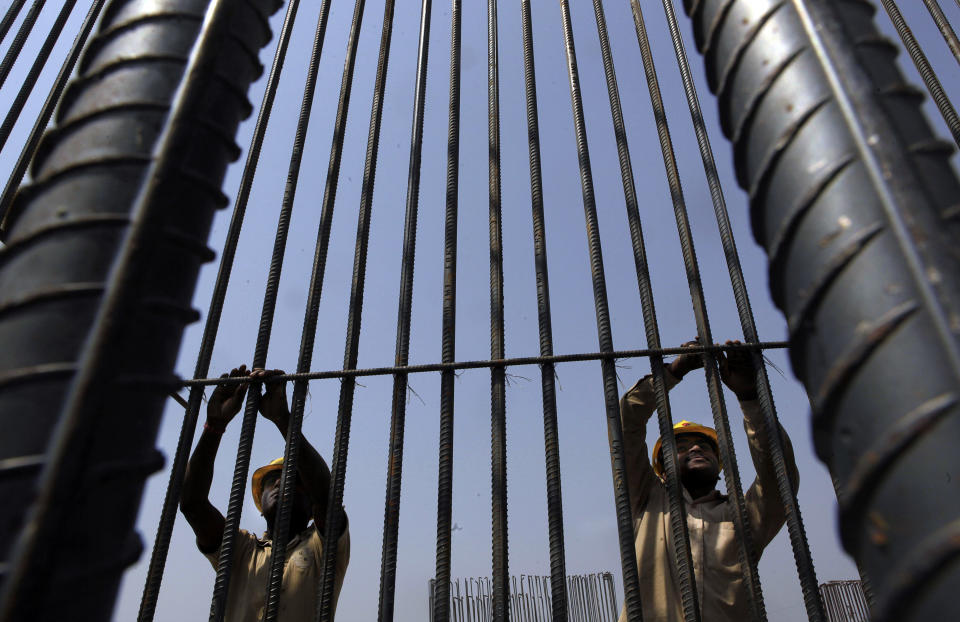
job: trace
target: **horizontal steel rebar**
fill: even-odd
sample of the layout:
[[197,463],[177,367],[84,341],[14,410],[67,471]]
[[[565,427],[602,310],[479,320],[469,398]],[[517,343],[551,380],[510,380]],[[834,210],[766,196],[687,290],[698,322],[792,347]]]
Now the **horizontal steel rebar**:
[[[413,365],[294,373],[272,376],[266,383],[293,380],[314,380],[365,376],[419,373],[450,370],[490,368],[549,363],[559,363],[632,358],[638,358],[659,355],[676,355],[682,353],[694,353],[745,349],[752,350],[783,349],[788,347],[789,343],[785,341],[775,341],[750,344],[678,347],[655,349],[626,350],[607,352],[581,353],[547,356],[535,356]],[[250,378],[240,377],[231,378],[208,378],[184,380],[181,386],[236,384],[250,382]]]

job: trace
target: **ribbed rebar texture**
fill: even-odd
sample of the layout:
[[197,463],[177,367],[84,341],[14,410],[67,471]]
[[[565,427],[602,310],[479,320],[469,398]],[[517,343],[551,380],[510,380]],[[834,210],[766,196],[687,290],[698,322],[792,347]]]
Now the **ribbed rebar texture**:
[[45,0],[35,0],[28,11],[11,45],[0,64],[0,88],[4,84],[23,47],[33,28],[45,3]]
[[[7,180],[0,198],[0,241],[4,240],[7,227],[7,216],[17,190],[22,182],[30,162],[57,105],[90,34],[98,18],[106,0],[94,0],[75,38],[73,45],[64,62],[38,115],[30,134],[25,142],[17,161]],[[10,5],[12,10],[15,5]]]
[[[539,341],[541,355],[549,356],[553,355],[553,344],[547,254],[547,247],[543,200],[539,121],[537,100],[532,23],[530,0],[521,0],[521,11],[526,109],[531,185],[531,200],[533,227],[534,257],[537,291]],[[565,578],[566,572],[563,521],[555,372],[555,366],[550,362],[541,365],[541,387],[543,407],[548,520],[552,590],[550,596],[552,603],[552,618],[557,622],[568,622],[568,596]]]
[[[421,11],[409,166],[398,308],[395,365],[406,365],[409,360],[409,353],[416,240],[419,199],[427,73],[432,3],[428,0],[422,0]],[[407,390],[407,374],[394,374],[392,397],[392,406],[387,469],[379,605],[379,621],[393,621],[400,509],[404,436]]]
[[[324,543],[334,544],[323,547],[317,589],[315,622],[330,622],[335,616],[334,587],[338,548],[335,544],[343,528],[345,517],[342,510],[354,394],[356,382],[354,378],[345,378],[341,385],[331,468],[331,477],[324,528]],[[321,224],[322,235],[329,235],[338,180],[358,46],[365,4],[365,0],[356,0],[347,47],[323,202],[323,212],[329,216]],[[358,224],[357,244],[355,250],[344,353],[343,369],[356,368],[358,354],[361,324],[366,261],[366,239],[360,237],[364,234]],[[372,200],[372,177],[369,192]]]
[[14,23],[26,1],[27,0],[13,0],[4,15],[4,16],[0,22],[0,44],[5,37],[13,23]]
[[955,587],[960,581],[956,532],[960,503],[942,474],[960,468],[950,444],[960,433],[957,393],[960,378],[958,262],[956,257],[958,181],[948,162],[952,147],[935,137],[920,110],[922,99],[904,80],[893,61],[896,49],[877,33],[872,5],[866,2],[813,0],[686,1],[711,88],[718,94],[723,130],[732,141],[738,182],[749,191],[754,235],[769,253],[772,297],[789,319],[792,364],[812,400],[815,447],[839,484],[842,540],[870,580],[877,602],[873,620],[932,620],[953,608]]
[[[204,243],[215,210],[227,201],[219,189],[227,164],[240,152],[231,137],[251,108],[243,94],[263,70],[256,57],[271,36],[267,18],[279,5],[273,0],[239,4],[198,0],[174,0],[161,6],[137,0],[113,1],[104,15],[100,31],[87,47],[76,78],[65,93],[54,129],[44,137],[33,164],[33,183],[19,194],[9,218],[9,242],[0,253],[0,337],[5,345],[0,363],[0,419],[5,430],[0,466],[4,496],[22,501],[0,507],[0,523],[9,535],[1,557],[10,561],[0,597],[0,620],[73,620],[81,610],[84,620],[109,620],[123,568],[136,560],[143,546],[132,530],[145,478],[163,463],[153,445],[166,393],[177,384],[172,373],[182,329],[197,316],[189,305],[200,264],[213,256]],[[138,404],[137,418],[130,418],[130,403]]]
[[944,38],[944,39],[958,63],[960,63],[960,40],[952,26],[949,22],[940,5],[938,0],[923,0],[934,21]]
[[[208,372],[216,339],[249,195],[274,101],[300,0],[290,0],[287,9],[250,145],[223,250],[208,310],[194,373],[194,378],[205,377]],[[138,622],[149,622],[153,620],[186,469],[188,459],[204,394],[202,386],[195,386],[191,388],[157,528],[157,532],[138,613]]]
[[[281,477],[281,492],[274,526],[272,552],[267,590],[265,622],[274,622],[279,616],[292,506],[296,484],[302,431],[302,423],[308,387],[306,382],[297,382],[294,388],[293,406],[286,436],[284,461]],[[325,191],[321,206],[321,213],[309,290],[302,330],[298,370],[309,370],[312,361],[336,195],[350,93],[349,89],[342,93],[332,145]],[[393,2],[389,0],[385,3],[381,44],[372,105],[358,219],[354,274],[354,292],[362,301],[363,283],[367,254],[378,148],[383,106],[383,100],[393,19]],[[321,28],[318,33],[305,88],[297,139],[292,153],[283,200],[284,205],[293,204],[299,179],[304,142],[317,81],[318,62],[322,46]],[[356,48],[355,43],[350,49],[344,80],[351,82]],[[325,26],[328,3],[321,19]],[[350,322],[354,321],[354,311],[351,307]],[[324,542],[337,542],[336,538]]]
[[2,150],[30,95],[45,65],[54,46],[58,41],[66,22],[76,3],[76,0],[64,0],[59,13],[39,50],[37,52],[32,65],[24,79],[0,127],[0,150]]
[[[490,265],[490,350],[492,359],[503,358],[505,354],[505,340],[502,233],[501,210],[499,74],[497,0],[487,0],[487,37],[488,149],[489,231]],[[510,616],[509,604],[508,537],[506,412],[505,397],[505,367],[492,367],[491,372],[491,501],[492,523],[492,618],[494,622],[509,622]]]
[[[599,229],[586,129],[573,31],[568,0],[561,0],[560,4],[570,92],[583,201],[599,346],[602,352],[613,351],[613,340],[610,322]],[[610,452],[619,546],[624,585],[625,605],[628,618],[631,622],[642,620],[638,571],[633,538],[634,534],[626,472],[616,373],[613,360],[605,359],[601,364],[606,419]],[[696,599],[696,592],[691,592],[692,599]],[[692,610],[699,609],[694,603]]]
[[[261,315],[252,363],[252,369],[265,368],[271,335],[298,175],[302,157],[319,64],[329,12],[329,0],[324,0],[321,4],[299,118],[293,146],[283,200],[281,205],[261,311]],[[247,394],[241,426],[228,506],[220,548],[210,611],[210,622],[222,622],[224,618],[232,568],[233,544],[236,538],[246,489],[250,457],[258,412],[261,387],[256,383]],[[241,185],[241,195],[246,203],[252,179]]]
[[[459,177],[460,83],[461,38],[461,0],[451,0],[450,65],[444,238],[444,266],[441,334],[441,360],[448,363],[455,361],[455,341],[457,253],[457,224]],[[438,493],[436,551],[436,589],[431,606],[432,620],[445,621],[451,617],[450,603],[451,541],[455,373],[453,369],[442,371],[441,384],[438,459]]]
[[960,147],[960,117],[945,92],[936,74],[910,28],[893,0],[880,0],[883,5],[926,86],[938,108],[956,143]]

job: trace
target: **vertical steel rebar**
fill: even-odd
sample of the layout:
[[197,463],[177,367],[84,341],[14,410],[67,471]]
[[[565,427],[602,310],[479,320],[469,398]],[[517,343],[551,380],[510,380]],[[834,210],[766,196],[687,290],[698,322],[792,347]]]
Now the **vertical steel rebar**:
[[[408,364],[412,304],[422,148],[432,4],[431,0],[422,0],[421,9],[409,166],[403,244],[402,264],[398,311],[395,365],[404,366]],[[393,621],[402,474],[403,447],[407,390],[407,374],[394,374],[391,424],[389,445],[380,585],[379,618],[382,622]]]
[[[194,373],[195,378],[207,377],[215,343],[249,195],[272,108],[300,0],[290,0],[280,35],[241,179],[240,187],[221,255],[221,259],[208,310]],[[191,388],[158,525],[138,615],[138,622],[152,622],[154,615],[185,473],[203,395],[203,387],[196,386]]]
[[[237,457],[222,541],[218,558],[218,566],[211,606],[210,622],[222,622],[225,612],[232,564],[233,546],[237,531],[244,496],[261,389],[260,384],[253,384],[248,392],[238,446]],[[279,216],[273,251],[262,308],[261,317],[252,365],[253,369],[265,367],[292,209],[296,175],[288,175],[287,184]],[[308,123],[310,107],[316,83],[316,77],[329,11],[330,0],[324,0],[321,6],[299,120],[291,156],[291,172],[299,170]]]
[[[0,198],[0,241],[4,240],[10,208],[13,204],[15,194],[23,179],[36,150],[65,88],[72,74],[75,65],[101,12],[106,0],[94,0],[74,40],[73,45],[64,62],[38,115],[33,127],[7,180]],[[23,1],[19,1],[19,6],[23,6]],[[12,12],[16,4],[10,6]]]
[[20,11],[27,0],[13,0],[4,15],[4,16],[0,22],[0,43],[1,43],[18,16]]
[[[601,352],[612,352],[613,348],[602,256],[589,152],[569,4],[568,0],[561,0],[561,14],[581,182],[595,306],[599,345]],[[618,535],[628,619],[632,622],[642,620],[639,580],[634,545],[630,502],[627,481],[615,364],[613,360],[605,359],[601,363],[608,435],[616,509]]]
[[45,3],[45,0],[35,0],[28,11],[11,45],[0,64],[0,87],[2,87],[32,30]]
[[[504,323],[501,204],[499,78],[497,0],[487,0],[487,36],[488,136],[489,158],[488,172],[489,192],[490,288],[490,359],[505,358],[505,327]],[[507,500],[507,454],[505,410],[505,367],[491,368],[491,495],[492,517],[492,609],[494,622],[508,622],[510,618],[509,599]]]
[[[531,11],[530,0],[521,0],[521,18],[529,156],[530,170],[535,272],[536,276],[540,355],[553,356],[553,346],[545,222],[544,218],[539,125]],[[566,574],[564,545],[560,463],[555,380],[555,366],[549,363],[541,365],[541,386],[544,422],[545,456],[551,576],[557,588],[552,595],[554,617],[559,622],[567,622],[567,596],[564,578]]]
[[[358,218],[356,249],[354,259],[354,282],[351,299],[359,301],[350,309],[350,323],[355,325],[358,340],[378,149],[394,9],[393,0],[386,0],[384,7],[384,17],[371,112]],[[308,298],[302,331],[298,370],[309,370],[312,360],[336,194],[349,101],[349,90],[346,99],[342,98],[337,118],[321,212]],[[274,541],[268,587],[265,621],[272,622],[278,617],[286,556],[286,547],[289,530],[290,510],[296,485],[299,448],[302,438],[302,422],[308,386],[307,381],[297,381],[294,390],[294,407],[291,413],[281,480],[281,493],[274,530]],[[298,152],[295,163],[292,159],[284,201],[292,201],[299,175],[300,156]],[[324,533],[324,556],[332,547],[335,559],[339,532],[338,528],[332,537]],[[351,49],[348,53],[347,64],[353,64],[360,24],[357,19],[356,29],[351,31]],[[349,78],[345,64],[344,77],[345,84],[352,83],[352,65]],[[341,513],[334,509],[335,516],[341,519]],[[310,105],[305,110],[308,117]]]
[[960,63],[960,40],[937,0],[923,0],[934,21],[957,62]]
[[[444,266],[441,334],[441,361],[448,362],[455,361],[456,273],[457,251],[457,226],[459,171],[461,21],[461,0],[451,0],[451,20],[447,157],[444,238]],[[452,369],[441,372],[441,382],[438,463],[436,559],[436,572],[437,588],[432,608],[434,618],[445,622],[450,616],[450,592],[452,494],[455,374]]]
[[64,0],[62,7],[44,41],[37,53],[33,63],[27,74],[24,78],[20,88],[0,126],[0,150],[1,152],[27,100],[31,94],[54,46],[57,42],[68,19],[76,3],[76,0]]
[[[328,622],[334,618],[334,590],[337,547],[328,545],[336,542],[342,528],[342,502],[344,490],[353,402],[356,382],[354,377],[343,378],[340,391],[335,438],[331,468],[331,483],[328,498],[323,541],[326,545],[322,551],[315,622]],[[356,0],[345,62],[324,198],[324,205],[333,200],[336,189],[353,77],[365,0]],[[356,367],[359,344],[365,274],[365,251],[360,253],[358,236],[358,248],[356,252],[351,290],[343,369],[352,369]],[[329,221],[320,228],[329,231]]]
[[960,147],[960,117],[943,88],[936,74],[896,4],[893,0],[880,0],[903,43],[909,55],[938,108],[956,144]]

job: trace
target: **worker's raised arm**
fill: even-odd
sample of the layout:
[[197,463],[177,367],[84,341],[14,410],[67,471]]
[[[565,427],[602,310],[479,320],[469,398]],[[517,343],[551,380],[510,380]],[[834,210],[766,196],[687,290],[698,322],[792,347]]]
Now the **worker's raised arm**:
[[[322,536],[324,530],[331,474],[327,464],[308,440],[301,435],[300,447],[297,464],[299,477],[312,503],[312,513],[316,527]],[[289,429],[290,414],[284,382],[264,382],[264,393],[260,401],[260,413],[274,424],[286,440]],[[283,370],[255,370],[251,375],[255,378],[266,379],[272,376],[284,374]],[[345,516],[341,516],[339,523],[342,531],[346,526]],[[340,513],[344,514],[341,506]]]
[[[647,445],[645,441],[647,423],[657,407],[653,376],[648,374],[637,382],[621,399],[620,405],[628,483],[632,514],[636,518],[646,505],[655,476],[651,467]],[[702,366],[701,354],[682,354],[665,367],[664,382],[668,391],[678,384],[686,373]],[[689,342],[683,345],[696,345],[696,342]]]
[[[242,406],[248,384],[219,384],[214,390],[208,402],[207,420],[195,449],[188,463],[181,494],[180,509],[195,533],[198,547],[204,553],[212,553],[220,546],[224,524],[224,518],[220,511],[210,503],[208,498],[213,476],[215,459],[223,432]],[[229,377],[242,377],[248,374],[245,365],[231,371]]]
[[[785,522],[786,514],[778,492],[775,469],[770,451],[770,444],[763,421],[750,353],[742,350],[734,350],[720,357],[720,371],[722,379],[737,396],[744,415],[744,425],[756,474],[755,480],[745,494],[745,500],[757,546],[762,550],[773,538]],[[784,453],[786,470],[794,491],[797,490],[799,478],[791,442],[782,426],[778,426]],[[727,345],[738,343],[728,341]]]

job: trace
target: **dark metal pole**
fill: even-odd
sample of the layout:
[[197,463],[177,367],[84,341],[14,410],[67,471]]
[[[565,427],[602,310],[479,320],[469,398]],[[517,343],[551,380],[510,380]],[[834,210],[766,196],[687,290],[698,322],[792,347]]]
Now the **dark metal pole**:
[[[561,0],[561,14],[576,138],[594,296],[599,345],[601,352],[613,351],[613,341],[609,318],[599,230],[597,218],[594,191],[574,40],[568,0]],[[632,622],[642,620],[639,580],[635,553],[630,502],[627,481],[615,364],[613,360],[603,360],[601,364],[616,510],[617,524],[627,617]]]
[[[531,11],[530,0],[522,0],[521,9],[528,145],[530,168],[534,253],[537,293],[540,355],[553,356],[553,346],[546,235],[544,216],[538,110]],[[541,365],[541,385],[544,421],[545,456],[551,573],[551,577],[556,588],[551,595],[554,615],[556,622],[568,622],[566,583],[564,579],[566,574],[564,545],[560,463],[555,378],[555,366],[549,362]]]
[[[871,11],[842,11],[826,0],[799,0],[762,7],[755,2],[703,0],[692,13],[698,44],[704,52],[710,86],[718,92],[723,131],[732,139],[739,183],[749,191],[755,236],[769,254],[773,300],[788,317],[793,368],[806,387],[812,403],[815,447],[841,488],[840,520],[843,543],[870,579],[877,603],[872,619],[913,621],[935,618],[952,607],[960,577],[960,548],[955,546],[960,499],[943,488],[943,472],[959,467],[947,440],[960,435],[960,348],[952,318],[960,316],[960,265],[953,250],[959,233],[955,206],[960,184],[949,163],[950,149],[933,134],[920,109],[921,103],[887,54],[861,54],[854,42],[880,40]],[[725,19],[713,19],[722,5]]]
[[[457,250],[457,224],[459,168],[461,19],[461,0],[451,0],[451,32],[446,184],[444,238],[444,267],[441,336],[441,360],[447,364],[455,360],[456,274]],[[450,617],[450,590],[453,451],[455,370],[449,369],[441,373],[440,416],[438,462],[438,496],[436,554],[436,590],[432,607],[434,620],[446,622]]]
[[960,147],[960,118],[940,82],[936,74],[923,51],[893,0],[880,0],[933,99],[936,104],[956,143]]
[[[399,296],[395,364],[399,366],[408,364],[413,290],[417,219],[419,200],[421,162],[432,4],[430,0],[422,0],[417,65],[407,189],[400,291]],[[403,446],[407,389],[407,374],[394,374],[392,398],[392,410],[388,460],[380,587],[379,618],[382,622],[393,620],[402,472]]]
[[4,84],[26,41],[30,34],[45,3],[45,0],[35,0],[28,11],[11,45],[0,64],[0,88]]
[[923,0],[933,20],[937,26],[958,63],[960,63],[960,40],[943,11],[937,0]]
[[[76,88],[80,91],[41,145],[34,166],[33,183],[22,197],[0,265],[0,282],[7,270],[16,270],[19,287],[3,286],[0,307],[6,311],[0,330],[6,346],[0,385],[0,412],[22,412],[24,403],[33,404],[33,425],[49,424],[40,452],[46,463],[38,482],[36,467],[14,473],[2,464],[4,496],[39,495],[22,524],[31,526],[18,538],[0,596],[0,619],[60,620],[74,618],[80,610],[86,620],[109,620],[122,569],[134,561],[142,548],[132,529],[144,481],[163,461],[153,445],[166,394],[177,382],[171,375],[183,326],[197,317],[189,305],[199,265],[212,257],[204,242],[214,210],[226,201],[219,188],[227,164],[239,151],[231,139],[249,106],[242,94],[263,69],[245,50],[259,50],[271,36],[266,19],[278,6],[273,2],[236,4],[216,0],[204,21],[205,3],[173,3],[164,8],[180,19],[157,22],[155,5],[115,2],[125,12],[123,28],[109,20],[103,24]],[[118,89],[110,79],[85,79],[118,63],[127,67],[126,89]],[[17,503],[1,518],[6,525],[19,525],[26,506]],[[158,77],[150,60],[163,43],[169,59]],[[234,72],[214,81],[219,65],[229,63]],[[113,41],[109,51],[97,47],[103,37]],[[135,422],[130,417],[129,404],[140,406]],[[13,309],[26,321],[10,324]],[[23,261],[34,267],[32,274],[16,264]],[[26,366],[16,356],[31,356]],[[29,340],[21,347],[12,337]],[[95,245],[98,253],[83,252]]]
[[26,1],[27,0],[13,0],[7,10],[2,20],[0,20],[0,43],[4,39],[10,28],[15,21]]
[[[251,142],[231,220],[221,255],[221,259],[208,310],[194,374],[195,379],[205,377],[208,373],[218,329],[251,187],[280,78],[300,0],[291,0],[288,6]],[[203,385],[196,385],[191,388],[161,513],[138,615],[138,622],[149,622],[153,620],[183,481],[203,395]],[[95,8],[103,5],[101,0]]]
[[[323,546],[315,618],[316,622],[330,622],[335,614],[334,594],[338,536],[344,527],[342,507],[355,385],[355,378],[346,378],[341,382],[336,429],[331,468],[331,482],[328,498],[323,541],[332,545]],[[332,218],[332,203],[335,197],[351,91],[365,0],[356,0],[351,26],[342,80],[323,205],[329,205]],[[343,369],[356,368],[360,336],[366,256],[366,240],[362,238],[358,225],[358,240],[354,261]],[[331,224],[329,217],[321,229],[328,231]]]
[[[106,0],[94,0],[82,24],[71,48],[38,115],[30,134],[23,146],[21,153],[4,187],[0,200],[0,241],[4,240],[11,206],[16,192],[22,181],[31,160],[64,90],[72,74],[75,65],[97,20]],[[22,6],[23,0],[18,3]],[[17,5],[11,5],[11,9]]]
[[[329,11],[329,0],[324,0],[321,6],[301,109],[284,196],[279,215],[270,268],[268,275],[252,366],[254,369],[265,368],[284,257],[298,174],[308,124],[309,112],[316,84],[316,75],[321,53]],[[222,541],[218,558],[218,565],[210,613],[210,622],[222,622],[225,614],[232,566],[233,545],[238,529],[246,483],[259,403],[261,386],[255,383],[248,392],[238,445],[237,456]]]
[[[487,0],[488,88],[489,206],[490,272],[490,320],[491,358],[503,358],[505,354],[501,212],[499,76],[498,45],[497,0]],[[492,608],[494,622],[508,622],[510,618],[509,597],[507,498],[507,455],[505,409],[505,367],[492,367],[491,372],[491,476],[492,518],[492,581],[493,585]]]
[[0,127],[0,150],[2,150],[28,98],[31,94],[55,44],[58,40],[65,24],[76,3],[76,0],[64,0],[61,10],[36,55],[35,59],[9,109]]
[[[290,523],[290,517],[297,477],[298,458],[302,436],[302,423],[308,386],[305,380],[294,385],[294,403],[286,435],[285,455],[281,478],[281,492],[274,529],[274,537],[267,591],[265,621],[274,622],[279,615]],[[311,365],[333,216],[349,100],[349,89],[346,99],[342,98],[335,128],[325,191],[323,198],[312,272],[302,331],[298,368],[308,370]],[[363,275],[365,271],[384,92],[392,28],[394,3],[390,0],[385,3],[382,37],[374,90],[358,219],[354,274],[360,274],[359,286],[353,293],[362,300]],[[285,203],[293,203],[302,159],[302,140],[291,158],[284,198]],[[316,86],[318,65],[312,65],[301,113],[304,130],[308,122]],[[329,548],[336,549],[337,538],[324,539],[324,553]],[[348,85],[352,82],[352,66],[349,75],[344,77]],[[355,57],[356,43],[352,50]]]

